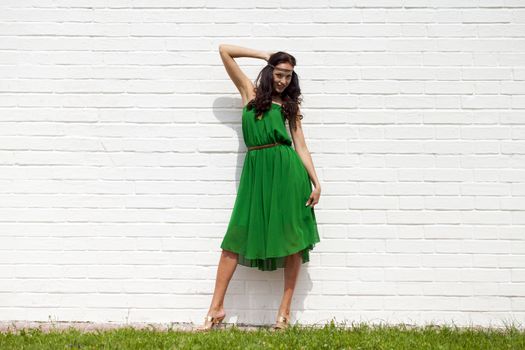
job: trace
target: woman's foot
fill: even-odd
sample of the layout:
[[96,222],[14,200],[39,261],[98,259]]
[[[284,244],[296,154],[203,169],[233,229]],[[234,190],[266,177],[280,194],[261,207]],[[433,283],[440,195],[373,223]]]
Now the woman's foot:
[[221,308],[217,310],[210,310],[205,318],[204,323],[203,325],[195,329],[195,331],[207,331],[216,328],[218,328],[224,319],[225,317],[225,312],[223,308]]
[[289,313],[283,312],[279,312],[277,320],[273,327],[273,330],[284,330],[288,328],[289,327],[290,319]]

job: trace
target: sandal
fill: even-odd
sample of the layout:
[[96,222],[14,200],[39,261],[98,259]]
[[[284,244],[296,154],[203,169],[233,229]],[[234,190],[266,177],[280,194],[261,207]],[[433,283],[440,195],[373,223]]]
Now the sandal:
[[197,332],[199,332],[208,331],[217,328],[219,328],[220,325],[224,319],[226,315],[225,314],[223,315],[218,317],[214,317],[209,315],[206,316],[205,319],[204,325],[194,330]]
[[284,330],[288,328],[289,326],[289,317],[286,316],[282,314],[278,317],[277,321],[273,327],[274,330]]

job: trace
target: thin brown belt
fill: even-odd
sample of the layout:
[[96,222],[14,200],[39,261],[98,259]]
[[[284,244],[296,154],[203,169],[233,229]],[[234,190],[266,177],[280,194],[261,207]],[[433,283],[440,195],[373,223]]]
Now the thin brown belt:
[[248,150],[252,150],[271,147],[282,144],[284,143],[277,142],[275,143],[268,144],[255,146],[249,147],[248,146]]

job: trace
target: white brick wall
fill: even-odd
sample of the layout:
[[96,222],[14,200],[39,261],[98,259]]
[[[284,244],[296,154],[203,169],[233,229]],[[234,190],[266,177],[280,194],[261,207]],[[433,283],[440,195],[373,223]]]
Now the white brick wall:
[[[0,10],[0,320],[75,320],[133,322],[201,322],[210,302],[222,238],[231,212],[245,152],[240,126],[240,98],[224,70],[217,49],[221,42],[261,49],[289,51],[296,56],[304,95],[304,130],[324,192],[316,209],[322,242],[316,248],[308,265],[303,265],[293,304],[293,319],[305,323],[340,321],[477,324],[494,325],[525,320],[525,2],[521,1],[231,1],[98,1],[4,0]],[[229,321],[255,324],[273,322],[283,286],[282,271],[264,272],[239,266],[225,298]],[[264,61],[242,58],[238,62],[254,80]]]

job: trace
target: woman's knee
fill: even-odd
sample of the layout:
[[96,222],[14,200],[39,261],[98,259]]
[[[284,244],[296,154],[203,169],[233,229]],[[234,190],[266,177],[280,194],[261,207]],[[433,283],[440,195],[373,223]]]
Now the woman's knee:
[[230,251],[226,250],[223,249],[221,254],[226,257],[231,258],[237,258],[238,256],[238,254]]

